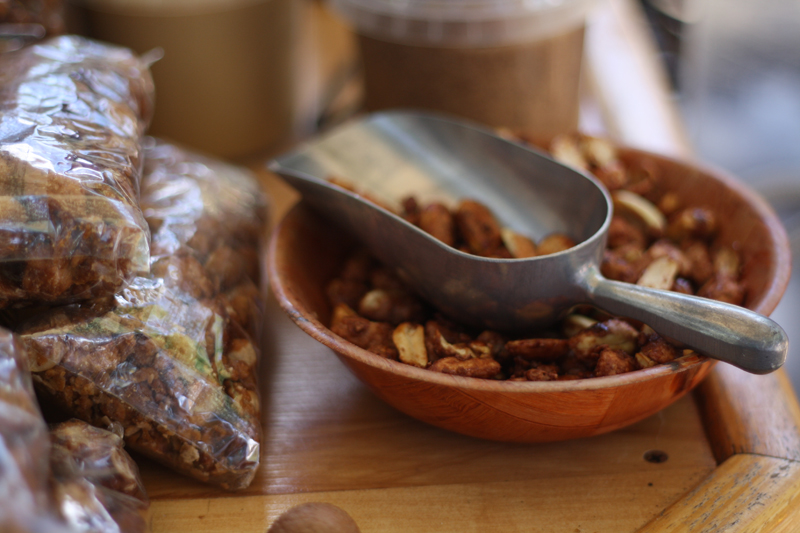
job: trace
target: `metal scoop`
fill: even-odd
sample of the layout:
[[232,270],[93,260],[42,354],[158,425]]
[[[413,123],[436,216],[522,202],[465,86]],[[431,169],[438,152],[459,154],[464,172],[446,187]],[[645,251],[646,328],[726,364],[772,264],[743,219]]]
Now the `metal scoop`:
[[[664,337],[753,373],[768,373],[782,366],[789,346],[785,332],[772,320],[740,307],[698,297],[608,280],[598,272],[612,213],[610,194],[592,177],[561,164],[536,151],[504,139],[483,128],[427,114],[404,112],[376,113],[348,123],[271,161],[268,167],[297,189],[310,205],[359,238],[382,262],[395,268],[400,277],[446,315],[469,324],[499,330],[528,330],[550,326],[577,304],[588,303],[609,312],[643,321]],[[564,252],[526,259],[490,259],[461,252],[445,244],[396,215],[327,181],[335,175],[384,200],[399,199],[411,194],[424,202],[435,200],[447,202],[465,198],[478,199],[507,226],[536,240],[555,232],[571,235],[579,244]]]

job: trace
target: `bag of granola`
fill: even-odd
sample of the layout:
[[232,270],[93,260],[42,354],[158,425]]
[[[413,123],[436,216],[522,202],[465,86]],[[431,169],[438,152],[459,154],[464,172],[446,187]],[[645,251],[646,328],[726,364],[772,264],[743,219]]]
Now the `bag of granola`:
[[147,63],[128,50],[75,36],[60,36],[0,56],[0,308],[40,304],[60,304],[113,294],[127,281],[148,270],[148,229],[138,204],[142,157],[141,139],[153,112],[153,85]]
[[62,522],[48,482],[49,474],[49,440],[47,427],[37,405],[27,367],[27,362],[12,334],[2,329],[0,333],[0,531],[12,533],[23,532],[56,532],[69,531]]
[[108,420],[122,425],[127,446],[192,477],[233,490],[248,486],[259,464],[260,410],[256,383],[257,347],[242,325],[251,321],[259,293],[253,280],[257,273],[258,243],[265,216],[265,200],[254,177],[241,169],[200,157],[167,144],[155,143],[147,152],[148,165],[141,202],[152,232],[151,275],[136,278],[113,298],[49,311],[21,328],[39,392],[74,416],[99,426]]
[[121,436],[113,432],[94,427],[82,421],[73,419],[51,427],[50,434],[51,447],[50,460],[52,479],[57,501],[65,518],[76,531],[87,533],[143,533],[149,531],[146,515],[149,504],[136,464],[124,450]]

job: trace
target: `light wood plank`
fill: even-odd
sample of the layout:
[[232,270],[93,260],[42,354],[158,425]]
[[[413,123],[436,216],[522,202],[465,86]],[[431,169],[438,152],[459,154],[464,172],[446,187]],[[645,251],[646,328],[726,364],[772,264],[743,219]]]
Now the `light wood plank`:
[[783,370],[764,376],[755,376],[726,365],[717,365],[708,378],[698,387],[695,396],[702,415],[709,439],[717,461],[721,463],[735,453],[751,453],[800,461],[800,408],[790,381]]
[[340,507],[353,517],[363,533],[452,532],[520,531],[543,533],[616,533],[634,531],[702,479],[703,474],[695,469],[672,468],[666,463],[657,466],[659,471],[529,480],[489,483],[473,483],[349,491],[302,493],[297,494],[184,500],[158,500],[152,503],[152,533],[200,533],[226,531],[261,533],[284,511],[297,504],[313,501],[330,503]]
[[733,456],[720,466],[713,474],[686,497],[667,509],[659,517],[642,529],[642,533],[689,531],[739,533],[768,531],[772,533],[793,532],[800,530],[800,514],[796,511],[800,505],[800,463],[787,460],[748,454],[739,454]]

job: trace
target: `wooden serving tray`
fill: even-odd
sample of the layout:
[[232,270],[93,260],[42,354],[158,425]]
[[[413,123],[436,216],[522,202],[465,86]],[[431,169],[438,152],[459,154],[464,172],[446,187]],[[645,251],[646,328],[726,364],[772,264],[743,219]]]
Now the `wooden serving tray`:
[[[232,494],[183,478],[143,459],[140,465],[152,503],[151,522],[154,533],[211,532],[263,533],[283,511],[303,502],[331,502],[354,517],[362,532],[449,532],[520,531],[571,533],[800,531],[800,407],[784,371],[757,377],[720,363],[694,392],[663,411],[633,426],[589,439],[531,445],[498,443],[470,438],[425,425],[385,405],[347,371],[330,350],[308,337],[286,317],[270,294],[267,305],[265,350],[261,375],[264,431],[261,468],[250,489]],[[587,85],[596,99],[582,109],[584,130],[606,134],[622,144],[680,156],[691,152],[648,41],[632,0],[600,0],[595,18],[587,33]],[[283,215],[297,197],[274,176],[264,176],[273,200],[273,223]]]
[[[313,340],[293,324],[269,294],[267,307],[265,352],[261,372],[264,433],[261,470],[248,490],[230,494],[182,477],[144,460],[141,468],[152,503],[151,518],[153,532],[264,532],[277,516],[294,505],[310,501],[333,503],[351,514],[363,532],[518,531],[564,532],[753,531],[759,530],[796,531],[800,523],[800,453],[800,409],[784,371],[757,377],[719,363],[694,395],[637,424],[606,435],[559,443],[526,445],[491,442],[458,435],[423,424],[382,403],[351,375],[329,349]],[[264,176],[273,200],[273,218],[278,219],[297,197],[275,177]]]

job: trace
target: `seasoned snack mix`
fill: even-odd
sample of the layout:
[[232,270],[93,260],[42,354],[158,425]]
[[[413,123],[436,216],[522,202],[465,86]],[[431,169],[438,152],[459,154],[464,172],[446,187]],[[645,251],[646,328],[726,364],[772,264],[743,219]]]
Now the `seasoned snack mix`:
[[52,482],[63,516],[76,530],[85,533],[143,533],[150,530],[145,516],[149,503],[140,478],[137,466],[123,448],[122,438],[115,433],[94,427],[82,421],[74,419],[54,426],[50,431],[51,450],[50,459]]
[[14,336],[6,330],[0,330],[0,531],[12,533],[25,532],[65,532],[70,530],[62,521],[48,483],[49,475],[49,441],[48,430],[35,398],[25,355]]
[[24,351],[14,335],[3,329],[0,333],[0,531],[7,533],[136,533],[149,531],[144,516],[149,503],[140,480],[137,467],[122,448],[121,439],[114,434],[75,420],[61,424],[50,432],[36,402]]
[[48,311],[21,328],[23,342],[28,349],[35,382],[40,394],[79,419],[101,426],[110,422],[122,426],[127,446],[192,477],[231,489],[247,487],[259,465],[260,411],[256,382],[257,348],[249,333],[258,313],[257,254],[261,226],[265,220],[265,202],[255,177],[240,169],[156,141],[147,150],[147,171],[142,190],[141,204],[152,232],[151,276],[136,278],[114,297]]
[[[518,381],[551,381],[611,376],[698,355],[667,342],[647,325],[611,316],[589,306],[578,306],[554,330],[508,336],[495,331],[475,331],[453,322],[434,311],[389,270],[361,249],[347,259],[339,275],[329,282],[326,291],[332,311],[330,330],[350,342],[377,355],[433,371],[476,378]],[[745,298],[745,288],[740,279],[741,255],[733,248],[716,242],[718,225],[715,213],[703,204],[685,205],[674,191],[665,191],[657,171],[645,160],[623,160],[608,141],[576,134],[557,137],[548,148],[561,161],[594,173],[610,191],[615,204],[601,271],[608,278],[664,290],[672,290],[741,305]],[[453,210],[439,203],[420,205],[414,197],[402,200],[402,210],[396,213],[443,242],[462,251],[486,257],[510,259],[546,255],[564,250],[576,245],[568,235],[552,234],[536,242],[507,228],[479,201],[463,198]],[[331,181],[375,202],[368,194],[354,189],[345,179],[337,177]]]
[[146,63],[128,50],[73,36],[61,36],[0,56],[0,308],[37,304],[60,304],[111,295],[125,282],[148,270],[148,229],[137,203],[142,159],[141,139],[153,111],[153,83]]

